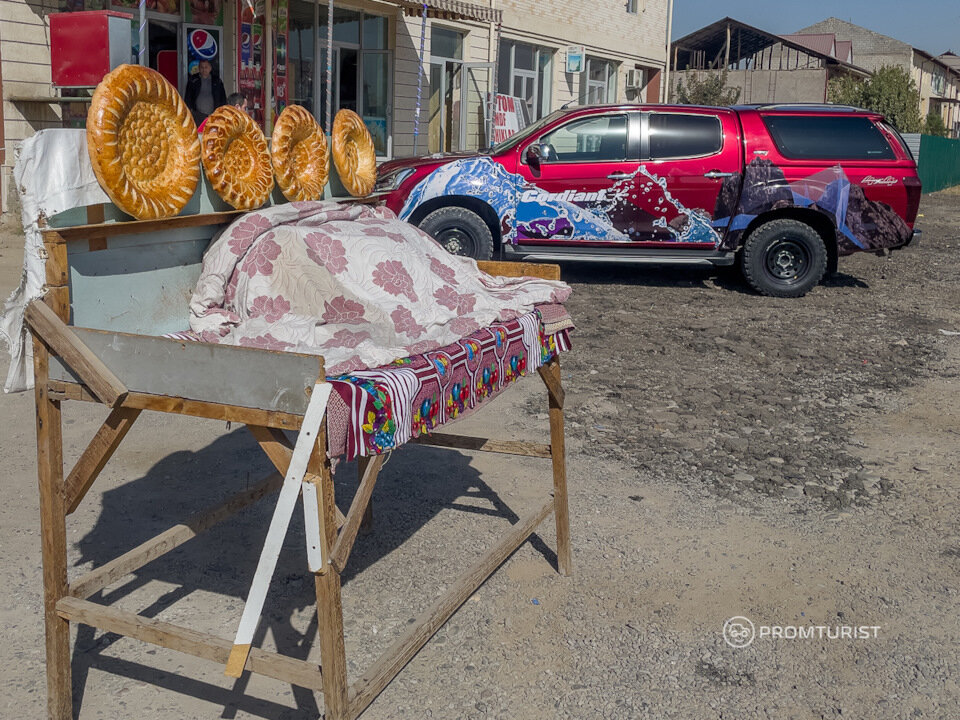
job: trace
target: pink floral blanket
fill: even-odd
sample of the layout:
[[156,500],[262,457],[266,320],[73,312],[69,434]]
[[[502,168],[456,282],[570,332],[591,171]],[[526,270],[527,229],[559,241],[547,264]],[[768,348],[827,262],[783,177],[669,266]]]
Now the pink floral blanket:
[[456,341],[491,323],[513,319],[531,311],[535,305],[565,302],[571,290],[563,282],[526,278],[513,279],[493,277],[479,270],[474,260],[452,256],[422,231],[400,220],[387,208],[319,202],[294,202],[249,213],[235,221],[211,244],[204,257],[202,272],[190,304],[190,327],[203,341],[324,355],[328,375],[378,367],[398,359],[431,351]]

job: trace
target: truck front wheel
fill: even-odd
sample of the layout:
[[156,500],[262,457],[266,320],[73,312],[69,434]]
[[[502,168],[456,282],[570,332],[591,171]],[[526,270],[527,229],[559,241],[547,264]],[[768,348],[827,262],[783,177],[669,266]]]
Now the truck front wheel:
[[419,228],[430,235],[451,254],[465,256],[480,260],[489,260],[493,254],[493,239],[490,229],[480,216],[464,207],[450,206],[438,209],[426,216],[419,224]]
[[825,273],[827,262],[827,251],[823,239],[815,229],[799,221],[788,219],[781,219],[768,222],[755,229],[746,239],[740,258],[743,274],[751,288],[764,295],[778,297],[801,297],[819,283]]

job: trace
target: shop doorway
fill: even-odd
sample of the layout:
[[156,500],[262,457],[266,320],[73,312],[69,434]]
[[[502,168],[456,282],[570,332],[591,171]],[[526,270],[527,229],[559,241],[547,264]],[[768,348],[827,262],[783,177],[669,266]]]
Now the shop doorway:
[[464,63],[460,61],[447,59],[439,62],[432,62],[430,72],[430,94],[428,106],[428,152],[454,152],[479,150],[487,147],[491,124],[489,97],[494,63]]
[[171,84],[182,92],[178,74],[179,41],[177,23],[150,19],[147,24],[147,44],[148,66],[163,75]]

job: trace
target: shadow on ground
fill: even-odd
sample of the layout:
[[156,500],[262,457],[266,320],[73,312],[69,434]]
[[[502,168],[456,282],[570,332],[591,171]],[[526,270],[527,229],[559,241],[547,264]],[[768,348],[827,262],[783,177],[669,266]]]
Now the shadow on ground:
[[[156,464],[146,475],[103,493],[102,510],[94,528],[77,543],[81,554],[78,562],[99,566],[193,515],[257,483],[273,469],[245,428],[221,437],[198,452],[175,452]],[[446,450],[411,445],[393,455],[382,471],[373,495],[375,519],[373,531],[359,535],[343,577],[344,584],[404,543],[444,508],[497,517],[514,524],[519,518],[481,478],[467,456]],[[111,605],[155,580],[178,586],[137,612],[151,618],[192,593],[203,590],[237,599],[237,620],[252,579],[276,500],[275,493],[136,572],[126,583],[92,596],[93,601]],[[224,705],[223,717],[234,717],[237,710],[269,719],[319,717],[319,709],[312,690],[292,688],[297,709],[245,695],[249,672],[228,690],[196,679],[168,673],[134,662],[103,654],[121,636],[109,633],[97,635],[95,629],[80,625],[73,657],[74,708],[78,713],[89,671],[93,668]],[[305,660],[318,634],[315,613],[305,635],[290,622],[295,614],[316,604],[314,589],[306,568],[302,510],[298,504],[281,553],[254,645],[261,645],[268,630],[281,654]],[[356,463],[340,463],[334,480],[340,510],[347,511],[357,486]],[[532,542],[555,566],[556,554],[534,535]]]

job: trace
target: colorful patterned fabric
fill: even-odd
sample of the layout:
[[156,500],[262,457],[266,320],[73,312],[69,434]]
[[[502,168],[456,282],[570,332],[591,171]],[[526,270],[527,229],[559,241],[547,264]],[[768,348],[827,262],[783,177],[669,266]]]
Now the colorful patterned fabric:
[[512,320],[488,326],[456,342],[434,351],[396,361],[388,366],[329,378],[334,385],[331,406],[339,400],[346,406],[350,420],[344,430],[331,421],[329,435],[331,457],[346,454],[347,459],[378,454],[397,447],[410,440],[469,413],[524,375],[535,370],[561,352],[569,349],[568,328],[553,334],[545,334],[539,309]]
[[[383,367],[326,377],[335,386],[328,405],[328,452],[331,457],[346,456],[346,460],[383,453],[466,415],[526,374],[538,368],[560,353],[570,349],[569,330],[573,327],[562,306],[546,305],[526,315],[481,329],[462,339],[434,351],[397,360]],[[544,317],[566,317],[563,329],[550,333],[544,330]],[[164,335],[169,339],[202,341],[197,333],[186,331]]]

